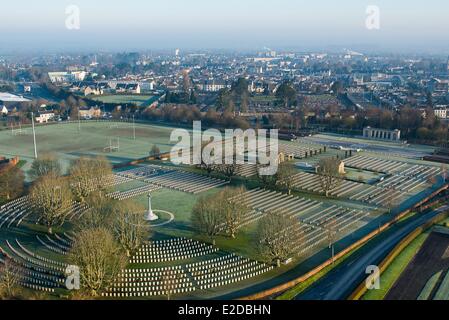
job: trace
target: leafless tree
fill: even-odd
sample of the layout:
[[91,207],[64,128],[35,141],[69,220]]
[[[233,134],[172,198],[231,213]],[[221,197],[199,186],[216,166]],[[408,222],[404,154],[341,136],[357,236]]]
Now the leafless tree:
[[20,282],[23,277],[20,267],[16,265],[12,259],[6,257],[2,260],[4,261],[0,260],[0,299],[10,299],[15,298],[19,295],[21,290],[20,287]]
[[235,238],[238,230],[241,226],[244,215],[250,210],[248,202],[245,196],[245,188],[226,188],[217,194],[206,197],[200,198],[193,209],[192,216],[192,224],[200,233],[207,236],[214,242],[215,237],[222,232],[228,236]]
[[155,157],[159,157],[161,154],[160,148],[155,144],[154,144],[151,149],[150,154],[150,156]]
[[91,229],[84,230],[77,233],[74,243],[68,257],[70,262],[80,268],[80,282],[84,293],[89,296],[97,297],[101,291],[110,286],[117,277],[121,271],[126,265],[126,256],[110,231],[104,228]]
[[57,159],[55,154],[49,153],[42,153],[37,159],[33,161],[31,168],[29,172],[31,178],[35,180],[39,178],[44,176],[51,175],[59,176],[62,174],[62,170],[60,162]]
[[16,166],[11,168],[6,169],[2,172],[0,172],[0,204],[3,200],[5,201],[9,201],[21,195],[24,189],[24,175],[21,169]]
[[317,171],[319,177],[320,183],[321,188],[323,192],[328,197],[330,192],[341,184],[343,177],[339,170],[339,167],[341,163],[341,159],[331,158],[325,158],[319,161],[319,165]]
[[105,196],[105,195],[98,192],[93,192],[86,198],[86,204],[88,205],[88,209],[84,213],[76,222],[75,226],[75,230],[80,230],[100,228],[111,228],[113,221],[113,213],[115,209],[118,205],[118,201]]
[[91,191],[106,192],[108,189],[107,179],[112,175],[112,168],[109,162],[104,157],[90,158],[81,157],[83,158],[75,160],[72,164],[70,171],[71,187],[76,198],[81,202],[85,202]]
[[228,236],[232,238],[235,238],[238,230],[240,229],[244,215],[250,211],[250,207],[248,199],[245,195],[246,191],[243,187],[234,189],[230,188],[227,188],[222,192],[221,197],[221,201],[220,207],[222,208],[222,212],[225,219],[225,231]]
[[277,174],[277,185],[282,189],[286,191],[290,195],[292,191],[294,186],[294,182],[293,178],[296,172],[295,171],[292,166],[287,163],[283,163],[279,166]]
[[209,197],[202,197],[198,200],[193,209],[192,214],[192,224],[196,230],[210,238],[215,246],[215,238],[222,230],[222,225],[225,223],[220,206],[220,202],[214,195]]
[[42,177],[35,182],[31,189],[30,196],[30,200],[33,206],[33,210],[39,216],[38,221],[46,225],[50,234],[52,233],[52,229],[55,224],[64,222],[72,203],[72,195],[67,180],[64,178],[50,175]]
[[125,251],[127,256],[129,257],[137,251],[148,238],[150,235],[150,229],[148,224],[143,219],[143,215],[144,209],[140,206],[130,201],[124,201],[115,206],[114,228],[115,237]]
[[276,211],[268,213],[259,221],[255,238],[256,242],[256,247],[260,255],[269,262],[275,262],[279,266],[283,260],[290,258],[294,254],[300,235],[298,221],[282,212]]

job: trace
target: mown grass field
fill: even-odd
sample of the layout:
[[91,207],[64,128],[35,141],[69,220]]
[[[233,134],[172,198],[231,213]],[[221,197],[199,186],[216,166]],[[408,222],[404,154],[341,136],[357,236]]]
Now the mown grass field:
[[104,95],[102,96],[89,97],[90,99],[104,103],[109,104],[107,103],[116,104],[133,104],[137,106],[149,106],[159,97],[151,95]]
[[[136,140],[133,139],[133,123],[117,122],[81,122],[80,131],[77,123],[61,123],[36,127],[36,136],[38,153],[54,152],[66,167],[70,160],[83,156],[95,156],[100,155],[105,156],[114,164],[148,156],[154,143],[164,152],[168,152],[175,143],[170,143],[170,135],[173,129],[169,127],[136,124]],[[27,127],[22,135],[13,135],[10,130],[0,131],[0,154],[9,157],[18,156],[23,160],[28,161],[23,170],[27,170],[34,157],[33,137],[31,129]],[[118,138],[120,145],[120,151],[111,153],[105,152],[104,148],[109,146],[111,140],[113,145],[118,145]]]

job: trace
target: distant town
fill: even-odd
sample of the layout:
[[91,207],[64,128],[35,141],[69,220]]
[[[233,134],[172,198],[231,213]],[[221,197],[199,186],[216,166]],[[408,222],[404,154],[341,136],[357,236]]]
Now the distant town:
[[188,123],[195,119],[204,119],[210,126],[231,124],[243,128],[253,126],[278,129],[298,134],[319,131],[359,134],[367,127],[401,131],[403,140],[443,146],[447,140],[447,127],[449,100],[449,62],[447,57],[427,56],[374,55],[345,50],[340,53],[306,53],[275,51],[268,48],[254,53],[187,52],[178,49],[164,53],[128,53],[112,54],[96,53],[83,55],[69,54],[39,56],[27,60],[14,56],[0,56],[0,98],[1,126],[10,127],[20,122],[28,122],[32,110],[38,123],[84,119],[135,119],[153,121],[163,121],[175,124]]

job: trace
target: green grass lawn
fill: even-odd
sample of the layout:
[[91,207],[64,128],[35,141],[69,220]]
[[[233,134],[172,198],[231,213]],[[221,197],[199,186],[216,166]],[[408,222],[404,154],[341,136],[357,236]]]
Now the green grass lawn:
[[[64,167],[67,167],[70,161],[81,156],[93,156],[100,155],[105,156],[114,164],[148,156],[153,144],[157,144],[162,152],[169,152],[175,143],[170,143],[170,134],[174,128],[141,124],[136,124],[136,140],[133,139],[133,128],[131,123],[104,122],[81,122],[81,131],[78,130],[78,123],[62,123],[36,127],[36,134],[38,154],[46,152],[54,152],[61,161]],[[27,163],[23,166],[24,170],[28,170],[34,157],[33,138],[29,127],[26,134],[14,137],[9,130],[0,131],[0,155],[9,157],[18,156]],[[103,149],[109,145],[111,139],[113,144],[117,144],[119,138],[120,148],[119,152],[108,153]]]
[[420,235],[407,246],[393,261],[388,267],[381,275],[380,280],[381,285],[379,290],[370,290],[360,299],[365,300],[383,300],[396,282],[399,278],[402,273],[418,252],[422,246],[429,235],[427,232]]
[[149,95],[102,95],[104,96],[100,96],[90,97],[90,99],[104,103],[123,104],[133,104],[137,106],[148,106],[152,104],[158,97],[157,96]]

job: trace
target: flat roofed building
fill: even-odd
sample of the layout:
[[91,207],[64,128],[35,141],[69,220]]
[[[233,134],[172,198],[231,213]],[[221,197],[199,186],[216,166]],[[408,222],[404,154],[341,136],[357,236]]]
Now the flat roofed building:
[[367,139],[376,140],[398,141],[402,140],[401,139],[401,131],[397,129],[395,130],[390,130],[367,127],[363,130],[363,137]]

